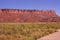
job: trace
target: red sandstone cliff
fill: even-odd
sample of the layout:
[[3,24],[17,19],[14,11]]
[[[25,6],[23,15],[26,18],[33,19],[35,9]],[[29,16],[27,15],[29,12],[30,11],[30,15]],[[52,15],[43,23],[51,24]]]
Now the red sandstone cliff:
[[12,9],[0,9],[0,22],[59,22],[60,21],[60,17],[57,16],[54,10],[24,10]]

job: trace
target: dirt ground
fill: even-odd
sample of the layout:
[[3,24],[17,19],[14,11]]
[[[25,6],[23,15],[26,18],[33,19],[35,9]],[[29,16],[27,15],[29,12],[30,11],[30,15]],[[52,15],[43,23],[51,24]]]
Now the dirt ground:
[[56,32],[46,36],[36,40],[60,40],[60,31],[59,31],[57,32]]

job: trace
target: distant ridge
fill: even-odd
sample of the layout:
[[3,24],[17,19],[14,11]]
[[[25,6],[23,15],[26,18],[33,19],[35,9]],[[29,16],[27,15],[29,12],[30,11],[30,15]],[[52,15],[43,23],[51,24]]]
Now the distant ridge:
[[32,10],[20,9],[0,9],[0,22],[60,22],[60,18],[56,13],[54,10]]

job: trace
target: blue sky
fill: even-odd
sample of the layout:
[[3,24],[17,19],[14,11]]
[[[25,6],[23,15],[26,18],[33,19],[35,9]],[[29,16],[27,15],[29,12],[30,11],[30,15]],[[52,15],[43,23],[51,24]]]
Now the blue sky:
[[10,9],[35,9],[44,10],[48,10],[46,9],[51,10],[55,10],[58,15],[60,15],[60,0],[0,0],[0,9],[7,9],[5,8]]

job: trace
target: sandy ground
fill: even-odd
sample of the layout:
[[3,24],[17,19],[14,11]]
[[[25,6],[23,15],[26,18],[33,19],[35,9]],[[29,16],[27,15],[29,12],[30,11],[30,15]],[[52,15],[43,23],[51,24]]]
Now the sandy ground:
[[60,31],[59,31],[57,32],[56,32],[46,36],[36,40],[60,40]]

